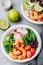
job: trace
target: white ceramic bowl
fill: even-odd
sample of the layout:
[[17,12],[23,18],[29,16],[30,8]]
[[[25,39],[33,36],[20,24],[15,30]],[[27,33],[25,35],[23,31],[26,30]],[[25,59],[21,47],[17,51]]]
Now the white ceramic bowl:
[[3,9],[6,10],[10,9],[10,8],[12,4],[11,5],[11,0],[2,0],[1,4]]
[[[36,30],[31,27],[27,25],[15,25],[11,27],[6,31],[4,33],[2,36],[1,41],[1,49],[3,53],[6,57],[12,61],[22,63],[27,62],[35,58],[39,53],[41,48],[41,43],[42,45],[40,36]],[[10,30],[15,30],[13,29],[21,28],[22,27],[29,28],[33,30],[36,35],[37,39],[39,43],[38,42],[38,47],[36,51],[36,52],[31,58],[22,60],[17,60],[10,58],[10,56],[6,53],[5,48],[3,42],[5,35],[7,35],[8,34]]]
[[23,5],[21,5],[21,11],[22,13],[25,18],[26,19],[30,22],[36,24],[43,24],[43,21],[39,22],[41,21],[35,21],[29,18],[25,13],[23,7]]

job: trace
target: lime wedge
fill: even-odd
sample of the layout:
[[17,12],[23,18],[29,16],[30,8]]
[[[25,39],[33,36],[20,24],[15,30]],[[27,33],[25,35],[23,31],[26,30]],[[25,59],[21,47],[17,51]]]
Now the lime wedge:
[[8,24],[7,20],[3,19],[0,19],[0,29],[3,29],[4,30],[8,28],[9,26],[9,22]]

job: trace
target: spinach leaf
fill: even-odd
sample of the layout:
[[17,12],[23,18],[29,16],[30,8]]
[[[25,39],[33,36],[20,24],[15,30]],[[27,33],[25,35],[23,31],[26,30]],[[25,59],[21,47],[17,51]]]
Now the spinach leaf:
[[25,45],[28,45],[28,40],[25,36],[21,38],[23,39]]
[[31,29],[27,28],[28,34],[27,39],[28,37],[28,41],[31,41],[36,39],[36,35],[35,34]]
[[36,39],[36,35],[35,34],[31,29],[27,28],[25,29],[28,31],[28,35],[27,36],[23,36],[22,38],[24,42],[25,45],[28,45],[30,41],[35,40]]
[[11,52],[12,51],[12,47],[8,46],[5,47],[7,48],[5,48],[7,53]]

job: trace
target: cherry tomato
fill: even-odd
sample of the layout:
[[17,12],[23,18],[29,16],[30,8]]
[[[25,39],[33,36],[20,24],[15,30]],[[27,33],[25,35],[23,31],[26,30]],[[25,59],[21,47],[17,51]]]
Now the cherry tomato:
[[34,48],[31,48],[31,52],[33,56],[34,55],[36,51]]
[[27,51],[27,58],[30,58],[32,54],[31,55],[31,51]]
[[31,50],[31,46],[29,45],[30,46],[26,46],[25,49],[26,51]]

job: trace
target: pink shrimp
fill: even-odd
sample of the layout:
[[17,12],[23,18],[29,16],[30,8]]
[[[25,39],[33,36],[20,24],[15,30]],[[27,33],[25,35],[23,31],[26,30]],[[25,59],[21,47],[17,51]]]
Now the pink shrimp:
[[35,10],[34,12],[34,18],[36,18],[36,20],[39,20],[39,16],[37,12]]
[[12,30],[8,33],[10,34],[14,33],[14,30]]
[[39,14],[39,21],[43,21],[43,14]]
[[21,51],[17,49],[13,49],[13,54],[18,56],[19,55],[21,54]]
[[17,59],[18,57],[18,56],[13,54],[13,52],[9,52],[9,56],[13,59]]
[[18,38],[20,39],[15,40],[15,43],[13,43],[13,46],[24,43],[22,39],[23,38]]
[[34,11],[35,10],[31,11],[29,15],[31,16],[29,17],[33,20],[37,20],[36,19],[34,16]]
[[26,58],[26,52],[24,48],[20,47],[17,48],[22,52],[22,54],[18,56],[18,59],[22,60]]

